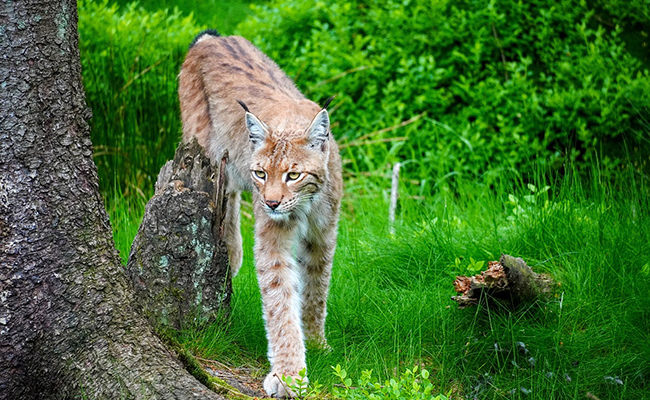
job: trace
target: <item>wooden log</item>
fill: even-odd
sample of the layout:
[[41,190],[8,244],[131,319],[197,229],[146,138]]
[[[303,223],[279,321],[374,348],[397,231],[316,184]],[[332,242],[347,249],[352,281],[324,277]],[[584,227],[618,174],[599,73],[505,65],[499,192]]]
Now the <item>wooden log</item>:
[[153,327],[169,327],[177,329],[188,323],[204,323],[209,321],[221,310],[228,311],[232,291],[226,246],[223,240],[223,218],[225,214],[225,156],[220,165],[214,165],[206,155],[203,148],[195,140],[190,143],[180,143],[174,159],[163,166],[156,184],[156,193],[147,204],[144,217],[130,252],[127,269],[136,293],[137,302]]
[[538,298],[548,296],[552,291],[555,283],[551,277],[545,274],[536,274],[521,258],[517,258],[503,254],[499,261],[489,261],[487,270],[478,275],[470,277],[464,276],[458,276],[454,282],[454,287],[458,295],[451,298],[459,304],[459,308],[464,308],[475,305],[482,301],[488,306],[497,304],[515,307],[522,303],[529,302]]

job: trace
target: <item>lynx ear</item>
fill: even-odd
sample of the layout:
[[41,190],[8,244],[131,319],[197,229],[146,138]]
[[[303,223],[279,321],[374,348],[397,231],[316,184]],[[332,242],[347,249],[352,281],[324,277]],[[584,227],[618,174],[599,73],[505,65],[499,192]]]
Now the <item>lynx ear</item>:
[[249,138],[254,147],[259,146],[264,140],[268,134],[268,130],[265,124],[256,117],[251,113],[247,111],[245,115],[245,119],[247,128],[249,132]]
[[326,109],[322,109],[315,117],[307,131],[307,137],[310,147],[315,148],[319,148],[323,149],[323,145],[327,140],[329,136],[330,132],[330,122],[328,113]]

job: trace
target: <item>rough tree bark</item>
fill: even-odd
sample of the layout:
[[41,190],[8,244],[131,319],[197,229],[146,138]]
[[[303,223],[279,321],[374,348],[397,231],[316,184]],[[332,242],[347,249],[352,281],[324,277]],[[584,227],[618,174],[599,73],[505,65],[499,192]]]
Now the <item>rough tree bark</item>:
[[99,194],[96,168],[93,163],[87,120],[90,116],[81,83],[78,44],[76,0],[29,0],[18,2],[3,1],[0,5],[0,370],[0,399],[115,398],[220,399],[187,373],[169,350],[155,337],[146,321],[134,311],[131,290],[115,249],[109,221]]
[[154,327],[167,327],[178,329],[187,324],[199,324],[209,322],[219,311],[228,311],[232,289],[228,268],[228,258],[226,245],[223,239],[223,221],[225,213],[225,157],[218,166],[211,162],[195,138],[191,143],[180,143],[173,161],[167,162],[162,168],[156,184],[156,193],[148,202],[141,225],[132,245],[127,266],[142,312]]

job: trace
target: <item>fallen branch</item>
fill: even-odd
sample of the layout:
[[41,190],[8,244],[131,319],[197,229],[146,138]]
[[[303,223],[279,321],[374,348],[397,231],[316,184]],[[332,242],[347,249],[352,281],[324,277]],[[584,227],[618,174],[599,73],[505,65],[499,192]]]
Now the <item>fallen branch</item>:
[[464,308],[478,304],[483,299],[489,305],[490,301],[515,307],[523,302],[528,302],[540,297],[544,297],[550,294],[555,283],[549,275],[535,273],[521,258],[517,258],[507,255],[502,255],[499,261],[489,261],[487,270],[478,275],[470,277],[464,276],[458,276],[454,282],[455,291],[460,294],[451,298],[459,304],[459,308]]

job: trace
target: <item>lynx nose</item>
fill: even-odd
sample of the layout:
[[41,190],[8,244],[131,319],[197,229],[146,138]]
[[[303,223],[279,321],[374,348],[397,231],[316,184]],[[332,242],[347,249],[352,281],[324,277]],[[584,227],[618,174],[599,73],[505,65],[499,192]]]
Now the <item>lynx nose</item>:
[[266,200],[265,202],[267,206],[271,208],[271,210],[275,210],[279,205],[280,204],[279,201],[273,200]]

